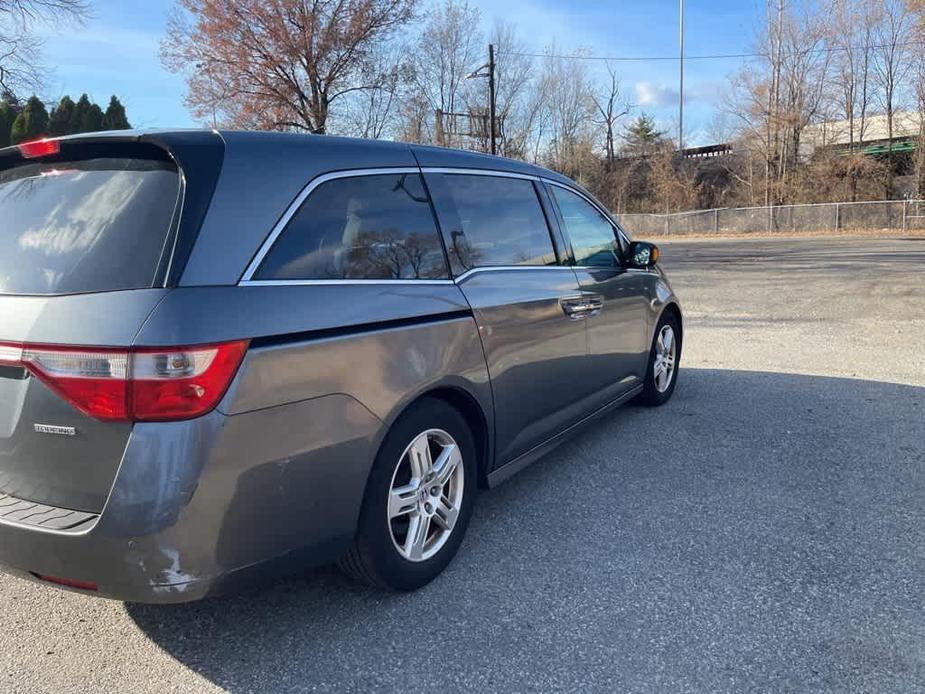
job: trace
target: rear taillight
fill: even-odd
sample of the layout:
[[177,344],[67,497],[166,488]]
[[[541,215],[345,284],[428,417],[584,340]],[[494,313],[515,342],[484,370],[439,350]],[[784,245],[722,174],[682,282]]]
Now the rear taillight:
[[132,421],[162,421],[188,419],[200,416],[214,409],[227,390],[247,349],[247,340],[224,343],[186,347],[117,349],[32,345],[0,344],[0,365],[23,366],[44,382],[47,386],[82,412],[98,419]]

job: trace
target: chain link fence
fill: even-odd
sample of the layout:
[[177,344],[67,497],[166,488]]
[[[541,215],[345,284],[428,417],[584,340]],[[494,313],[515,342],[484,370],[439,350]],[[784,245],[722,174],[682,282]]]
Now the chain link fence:
[[814,232],[886,229],[897,230],[925,229],[925,200],[900,200],[896,201],[870,201],[850,203],[828,203],[739,208],[723,208],[667,214],[617,214],[618,221],[632,234],[641,236],[773,232]]

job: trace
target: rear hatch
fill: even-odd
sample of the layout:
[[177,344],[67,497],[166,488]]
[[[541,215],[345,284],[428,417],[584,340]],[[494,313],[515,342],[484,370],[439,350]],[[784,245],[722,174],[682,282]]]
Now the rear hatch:
[[120,417],[107,398],[119,399],[119,392],[106,392],[107,383],[118,385],[119,372],[125,369],[125,352],[150,313],[166,293],[177,244],[185,186],[176,157],[164,146],[129,137],[51,141],[0,150],[0,494],[40,504],[95,513],[101,511],[112,485],[133,426],[129,417]]

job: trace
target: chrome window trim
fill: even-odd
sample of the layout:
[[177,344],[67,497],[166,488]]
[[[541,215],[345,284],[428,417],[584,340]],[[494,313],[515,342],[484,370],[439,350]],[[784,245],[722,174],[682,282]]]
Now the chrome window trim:
[[490,272],[499,271],[503,272],[508,271],[547,271],[551,270],[560,271],[571,271],[573,268],[567,265],[539,265],[535,266],[527,265],[520,265],[518,266],[482,266],[469,269],[455,278],[452,282],[459,283],[472,275],[485,272]]
[[242,280],[238,286],[303,286],[326,285],[446,285],[453,285],[455,280],[449,279],[355,279],[346,278],[342,279],[274,280]]
[[456,167],[424,167],[420,170],[425,174],[431,173],[436,174],[461,175],[468,175],[491,176],[505,178],[511,178],[535,181],[542,181],[541,177],[537,175],[487,169]]
[[[421,173],[420,167],[392,167],[390,168],[373,168],[335,171],[320,175],[311,180],[300,192],[282,215],[260,247],[252,260],[245,270],[238,285],[253,284],[253,277],[274,244],[289,222],[312,192],[321,185],[332,180],[355,177],[395,174]],[[326,282],[331,281],[341,282],[346,280],[311,280],[315,282],[320,281]],[[280,280],[287,283],[300,282],[304,280]]]
[[582,198],[600,212],[617,231],[622,231],[621,227],[613,219],[611,214],[600,204],[581,191],[574,187],[552,179],[544,178],[542,180],[546,183],[566,190],[575,194]]
[[644,268],[631,267],[615,268],[611,268],[603,266],[575,266],[571,269],[593,272],[591,271],[614,270],[619,270],[624,272],[639,273],[651,273],[654,271]]
[[524,271],[570,271],[574,269],[584,269],[563,265],[531,266],[484,266],[470,269],[453,279],[327,279],[305,280],[249,280],[239,282],[239,286],[259,287],[280,286],[352,285],[451,285],[458,284],[474,274],[489,272]]
[[571,270],[571,266],[566,265],[522,266],[485,266],[472,268],[452,279],[308,279],[254,280],[253,276],[283,231],[305,201],[319,186],[332,180],[365,176],[414,173],[421,174],[476,175],[518,179],[553,184],[572,192],[583,198],[610,219],[610,215],[602,210],[599,205],[582,193],[569,185],[538,175],[489,169],[458,167],[390,167],[342,170],[322,174],[309,181],[283,213],[248,265],[237,286],[289,286],[344,285],[403,285],[407,284],[440,285],[456,284],[475,273],[495,271],[560,270]]

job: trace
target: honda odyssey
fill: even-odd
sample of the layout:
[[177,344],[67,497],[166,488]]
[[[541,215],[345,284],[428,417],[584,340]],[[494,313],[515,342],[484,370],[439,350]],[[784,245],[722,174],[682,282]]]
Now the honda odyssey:
[[89,594],[140,602],[188,602],[286,569],[336,561],[354,576],[387,590],[410,590],[426,584],[446,567],[462,543],[478,488],[494,486],[550,450],[580,426],[630,400],[653,406],[668,401],[676,385],[682,342],[682,314],[651,243],[633,242],[595,199],[570,179],[534,165],[474,153],[406,144],[290,134],[201,131],[119,132],[29,142],[0,150],[0,567],[24,578]]

